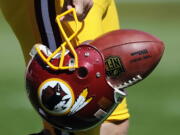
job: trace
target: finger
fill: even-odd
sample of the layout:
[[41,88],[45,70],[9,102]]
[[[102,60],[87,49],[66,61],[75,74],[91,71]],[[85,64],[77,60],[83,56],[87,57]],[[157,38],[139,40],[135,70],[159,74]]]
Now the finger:
[[[65,16],[61,17],[61,19],[59,20],[64,21],[70,21],[74,20],[73,17],[73,15],[72,14],[68,14]],[[67,5],[66,8],[68,10],[74,7],[71,5]]]
[[75,19],[71,16],[69,15],[68,15],[64,16],[59,20],[62,21],[71,21]]
[[92,1],[88,3],[84,8],[83,14],[82,14],[78,17],[79,21],[81,21],[85,19],[93,5],[93,1]]
[[83,0],[73,0],[73,4],[75,8],[77,16],[81,16],[82,15],[84,11],[84,9],[83,5],[84,7]]
[[64,2],[63,6],[61,10],[61,12],[66,12],[64,11],[68,10],[68,9],[69,6],[73,7],[72,0],[64,0]]

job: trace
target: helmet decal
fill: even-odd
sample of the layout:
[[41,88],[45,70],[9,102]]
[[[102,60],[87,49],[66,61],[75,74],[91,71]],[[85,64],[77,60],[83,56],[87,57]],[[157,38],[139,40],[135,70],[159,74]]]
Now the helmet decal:
[[90,103],[93,98],[91,97],[87,99],[88,91],[87,87],[86,89],[83,90],[77,99],[75,103],[72,107],[70,111],[69,115],[71,115],[75,113],[84,107],[88,104]]
[[67,114],[70,110],[70,109],[74,103],[74,94],[71,88],[67,83],[60,79],[54,78],[44,81],[40,86],[38,92],[40,103],[44,109],[45,110],[49,113],[57,115]]
[[55,78],[53,78],[45,81],[41,84],[38,91],[39,99],[41,105],[44,109],[46,111],[54,115],[66,115],[64,114],[72,115],[80,110],[88,104],[90,103],[93,98],[91,97],[87,98],[88,94],[88,89],[83,89],[83,90],[77,98],[75,102],[74,98],[74,94],[71,87],[65,82],[63,80]]

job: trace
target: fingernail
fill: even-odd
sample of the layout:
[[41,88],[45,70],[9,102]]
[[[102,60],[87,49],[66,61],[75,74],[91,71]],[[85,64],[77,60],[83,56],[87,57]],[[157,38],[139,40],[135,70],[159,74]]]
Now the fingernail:
[[62,16],[60,19],[60,21],[63,21],[65,17],[66,16]]

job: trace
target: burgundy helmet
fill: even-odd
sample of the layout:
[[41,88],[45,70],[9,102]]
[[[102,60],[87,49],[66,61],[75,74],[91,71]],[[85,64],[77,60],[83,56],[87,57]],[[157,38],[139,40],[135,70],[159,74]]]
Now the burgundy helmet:
[[[32,58],[29,63],[27,67],[26,76],[26,86],[28,95],[31,102],[36,111],[47,121],[54,126],[61,129],[71,131],[76,131],[85,130],[91,128],[104,121],[111,113],[115,108],[122,100],[125,95],[123,91],[119,90],[115,90],[107,83],[106,78],[105,65],[103,55],[94,47],[90,45],[81,45],[74,49],[77,53],[78,61],[78,68],[72,68],[61,70],[55,70],[50,67],[40,56],[34,49],[31,54]],[[70,51],[65,55],[63,65],[71,67],[74,63],[74,59]],[[42,45],[38,45],[45,58],[48,58],[49,56],[48,52],[50,52],[46,47]],[[60,54],[55,57],[51,59],[51,63],[55,66],[59,65],[60,58]]]

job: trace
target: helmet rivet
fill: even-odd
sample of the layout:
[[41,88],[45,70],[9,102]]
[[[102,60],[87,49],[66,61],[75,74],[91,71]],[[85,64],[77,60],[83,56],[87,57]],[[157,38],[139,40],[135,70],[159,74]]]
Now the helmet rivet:
[[86,52],[84,55],[87,57],[91,56],[90,55],[89,52]]
[[99,72],[97,72],[96,75],[97,78],[100,78],[101,77],[101,73]]
[[97,64],[99,61],[99,59],[96,59]]

